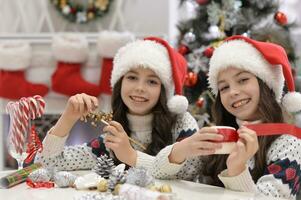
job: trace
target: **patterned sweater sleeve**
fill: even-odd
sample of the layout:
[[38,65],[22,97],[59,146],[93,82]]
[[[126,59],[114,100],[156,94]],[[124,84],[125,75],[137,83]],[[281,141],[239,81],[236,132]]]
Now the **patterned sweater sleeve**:
[[[185,138],[190,136],[198,130],[198,126],[196,120],[190,115],[191,114],[187,112],[185,113],[177,116],[176,122],[174,127],[173,128],[172,133],[173,131],[173,141],[179,141]],[[136,168],[142,166],[150,170],[154,167],[154,163],[158,162],[158,156],[151,156],[145,153],[138,151],[137,152]]]
[[[269,196],[280,198],[295,199],[300,186],[301,171],[300,167],[301,161],[301,140],[289,135],[282,135],[273,142],[267,154],[267,166],[262,177],[259,178],[256,184],[254,182],[251,177],[248,169],[241,174],[236,177],[226,177],[226,171],[222,172],[219,177],[224,184],[226,188],[242,191],[251,192],[255,192]],[[255,185],[255,191],[252,191],[254,187],[251,185]],[[236,184],[238,183],[246,183],[244,184]]]
[[152,169],[151,172],[154,177],[160,179],[180,179],[184,180],[193,181],[197,180],[199,173],[204,165],[203,162],[202,156],[192,158],[188,159],[184,162],[182,164],[178,164],[170,163],[168,157],[172,151],[173,145],[169,145],[163,149],[158,153],[156,161],[155,161]]
[[35,162],[41,163],[45,167],[54,167],[60,170],[68,170],[66,171],[72,170],[91,169],[96,163],[96,158],[102,154],[109,154],[104,145],[103,140],[101,137],[96,138],[89,142],[90,143],[86,143],[79,145],[69,146],[65,146],[65,142],[68,137],[59,137],[48,133],[43,141],[43,151],[37,154],[35,158]]

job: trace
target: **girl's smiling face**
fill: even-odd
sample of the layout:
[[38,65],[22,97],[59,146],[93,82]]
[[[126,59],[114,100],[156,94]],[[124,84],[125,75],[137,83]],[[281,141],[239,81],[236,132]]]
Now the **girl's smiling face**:
[[146,68],[139,67],[131,70],[125,74],[122,81],[121,90],[121,96],[123,101],[128,108],[130,114],[141,115],[149,114],[154,106],[156,105],[160,96],[162,83],[158,76],[150,69]]
[[221,98],[221,102],[227,111],[229,112],[237,118],[241,120],[251,121],[258,120],[258,107],[260,95],[260,90],[258,81],[255,75],[247,71],[233,67],[229,67],[219,73],[217,83],[218,81],[218,89]]

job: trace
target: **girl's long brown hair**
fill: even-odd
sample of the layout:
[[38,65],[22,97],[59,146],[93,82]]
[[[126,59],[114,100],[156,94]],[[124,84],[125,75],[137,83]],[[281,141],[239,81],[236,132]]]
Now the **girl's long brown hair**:
[[[260,118],[264,122],[275,123],[279,123],[284,122],[284,114],[281,107],[275,98],[275,94],[261,79],[257,78],[259,84],[260,90],[260,98],[258,106],[258,110]],[[250,171],[253,179],[256,182],[262,176],[267,165],[267,152],[272,142],[276,140],[280,136],[262,136],[258,137],[259,147],[257,152],[254,157],[255,161],[255,167]],[[203,174],[207,177],[207,183],[218,186],[223,186],[222,182],[218,179],[217,175],[226,168],[226,162],[228,155],[213,155],[208,157],[205,166]],[[224,125],[233,127],[238,128],[235,117],[226,110],[223,106],[221,102],[220,94],[218,94],[215,102],[212,108],[212,113],[215,120],[216,125]]]
[[[152,125],[152,140],[151,144],[147,148],[146,153],[151,155],[155,155],[163,148],[173,142],[172,133],[173,124],[175,123],[175,116],[168,110],[167,105],[167,100],[165,90],[162,84],[160,96],[158,102],[152,110],[153,116],[154,114]],[[129,128],[128,120],[126,115],[128,111],[127,107],[124,103],[121,97],[121,89],[122,81],[123,77],[118,80],[113,89],[112,100],[113,119],[121,124],[128,135],[130,136],[131,131]]]

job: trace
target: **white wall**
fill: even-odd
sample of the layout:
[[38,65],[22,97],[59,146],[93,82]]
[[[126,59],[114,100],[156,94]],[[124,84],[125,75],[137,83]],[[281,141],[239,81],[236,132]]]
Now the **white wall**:
[[[176,28],[179,0],[114,0],[108,14],[102,18],[86,24],[77,24],[71,23],[66,20],[55,10],[54,6],[49,3],[49,0],[0,0],[0,34],[11,33],[28,33],[51,32],[73,31],[86,32],[97,32],[103,29],[126,30],[131,31],[139,35],[153,35],[164,36],[168,39],[174,39],[176,32]],[[112,22],[116,16],[117,18],[117,23]],[[122,6],[119,8],[119,3]]]

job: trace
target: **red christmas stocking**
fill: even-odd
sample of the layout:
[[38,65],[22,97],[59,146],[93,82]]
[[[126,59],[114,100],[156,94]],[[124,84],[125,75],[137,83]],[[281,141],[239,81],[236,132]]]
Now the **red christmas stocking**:
[[24,42],[16,41],[8,41],[0,44],[0,97],[11,99],[19,99],[22,97],[27,97],[37,95],[45,96],[48,92],[48,87],[42,84],[35,84],[28,82],[25,78],[25,69],[29,67],[31,58],[31,48],[29,44]]
[[101,93],[108,94],[110,95],[112,93],[112,89],[110,83],[111,73],[112,71],[113,59],[119,48],[130,42],[134,40],[134,36],[132,33],[126,32],[105,31],[101,31],[98,38],[98,43],[97,45],[99,54],[102,59],[101,64],[101,73],[100,77],[99,86]]
[[52,47],[54,56],[57,61],[57,68],[55,72],[52,76],[52,89],[56,92],[69,96],[71,96],[80,93],[85,93],[93,96],[97,96],[100,94],[100,90],[98,86],[94,84],[90,83],[83,79],[81,75],[81,71],[82,63],[86,61],[88,57],[88,43],[85,37],[81,35],[71,34],[64,35],[59,35],[54,37]]

